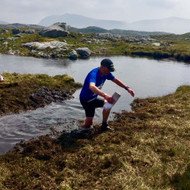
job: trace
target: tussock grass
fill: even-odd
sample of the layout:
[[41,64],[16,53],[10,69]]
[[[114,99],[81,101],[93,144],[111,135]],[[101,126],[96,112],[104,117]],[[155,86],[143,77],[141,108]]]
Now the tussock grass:
[[108,124],[115,129],[115,132],[107,132],[96,135],[89,139],[73,139],[61,138],[58,140],[47,136],[43,136],[28,142],[24,147],[23,153],[9,152],[0,157],[0,188],[5,189],[68,189],[66,190],[75,189],[122,189],[131,190],[136,189],[159,190],[182,189],[186,190],[190,189],[190,151],[189,147],[190,133],[190,86],[182,86],[173,94],[162,97],[142,99],[136,99],[133,103],[133,108],[134,112],[124,112],[120,114],[116,114],[115,120]]

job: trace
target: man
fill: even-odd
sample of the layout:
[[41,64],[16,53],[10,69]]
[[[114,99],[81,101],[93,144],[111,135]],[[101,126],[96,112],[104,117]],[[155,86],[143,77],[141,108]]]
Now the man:
[[[121,87],[125,89],[134,97],[134,91],[123,83],[123,82],[115,77],[114,76],[111,72],[115,71],[113,62],[109,59],[102,59],[100,67],[96,68],[89,72],[89,73],[86,78],[82,89],[80,95],[80,101],[85,111],[86,117],[86,118],[83,124],[82,123],[82,128],[85,129],[90,128],[93,122],[95,111],[95,109],[99,107],[103,107],[106,102],[111,103],[115,102],[114,101],[112,97],[101,90],[102,87],[105,81],[106,80],[110,80],[112,81]],[[103,116],[102,125],[101,127],[102,131],[105,131],[111,128],[107,125],[107,122],[110,112],[111,109],[103,109]],[[105,99],[101,99],[97,98],[98,95],[104,98]]]

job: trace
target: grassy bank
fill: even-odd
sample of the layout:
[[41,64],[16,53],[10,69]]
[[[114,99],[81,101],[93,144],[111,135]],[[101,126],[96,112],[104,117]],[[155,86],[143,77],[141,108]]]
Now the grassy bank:
[[73,78],[67,75],[58,75],[53,77],[43,74],[26,74],[8,73],[4,73],[4,82],[0,82],[0,115],[3,115],[13,113],[19,113],[19,112],[37,108],[42,107],[52,102],[57,101],[62,101],[71,97],[71,96],[78,87],[81,87],[81,84],[75,83]]
[[10,152],[0,157],[0,189],[7,190],[15,189],[19,190],[30,189],[63,190],[78,189],[124,189],[129,190],[140,189],[144,190],[161,189],[181,189],[186,190],[190,189],[190,151],[189,147],[190,133],[190,86],[182,86],[173,94],[161,97],[142,99],[136,99],[133,103],[133,108],[134,112],[124,112],[121,114],[117,114],[115,120],[110,122],[110,126],[114,128],[116,132],[108,132],[97,135],[89,139],[69,139],[63,138],[56,139],[46,136],[41,137],[26,144],[22,153]]

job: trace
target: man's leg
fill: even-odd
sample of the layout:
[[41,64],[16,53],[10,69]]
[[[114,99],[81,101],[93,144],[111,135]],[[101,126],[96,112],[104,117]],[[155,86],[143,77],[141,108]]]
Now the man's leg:
[[101,128],[102,131],[108,131],[106,130],[115,131],[113,129],[108,126],[107,122],[111,109],[112,108],[108,109],[103,109],[103,120]]
[[88,128],[92,125],[94,117],[86,117],[86,118],[82,125],[83,128]]
[[101,122],[106,123],[107,123],[107,122],[111,109],[103,109],[103,121]]
[[[108,109],[103,108],[102,117],[103,115],[102,123],[107,123],[108,118],[111,110],[111,109],[112,108]],[[104,104],[107,103],[107,100],[104,99]]]
[[[109,128],[107,123],[109,115],[110,115],[111,108],[109,109],[107,109],[103,108],[102,117],[102,126],[101,127],[102,131],[105,131],[109,129],[107,128]],[[108,101],[104,99],[104,104]]]
[[[107,122],[111,109],[112,108],[108,109],[103,108],[103,112],[102,113],[103,117],[101,129],[103,130],[101,131],[112,130],[114,129],[112,129],[108,126]],[[108,101],[104,100],[104,104],[105,103]]]

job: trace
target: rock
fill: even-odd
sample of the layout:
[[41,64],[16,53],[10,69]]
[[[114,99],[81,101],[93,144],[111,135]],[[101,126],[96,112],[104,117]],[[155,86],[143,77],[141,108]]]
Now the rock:
[[35,33],[35,30],[33,29],[23,30],[15,28],[13,29],[12,30],[12,34],[15,35],[22,33],[27,34],[31,34]]
[[14,28],[13,30],[12,28],[12,34],[15,35],[21,33],[21,30],[19,29]]
[[[37,54],[38,54],[39,57],[44,58],[51,58],[49,57],[51,56],[46,53],[42,52],[38,52]],[[33,54],[35,54],[36,52],[37,51],[33,51]]]
[[68,58],[72,60],[76,60],[78,57],[77,52],[74,50],[72,50],[69,54]]
[[20,34],[16,34],[17,35],[13,36],[19,38],[23,36]]
[[70,26],[66,25],[66,23],[56,23],[54,24],[49,27],[47,27],[39,32],[39,34],[43,36],[44,37],[49,37],[53,38],[62,37],[66,37],[69,33],[69,27]]
[[9,43],[6,41],[2,44],[5,45],[7,47]]
[[23,30],[22,33],[29,34],[34,34],[35,32],[35,30],[34,29],[31,29],[27,30]]
[[11,49],[9,49],[7,53],[10,55],[15,55],[15,51],[14,51]]
[[22,44],[23,47],[26,47],[30,49],[36,48],[37,49],[44,49],[48,48],[52,49],[57,48],[62,48],[63,46],[67,46],[68,44],[64,42],[54,41],[50,41],[52,42],[33,42]]
[[34,93],[30,96],[30,100],[35,104],[37,104],[41,106],[48,104],[46,103],[55,102],[61,102],[66,99],[73,97],[65,92],[59,90],[61,89],[52,90],[47,88],[48,87],[43,86],[39,88],[37,92]]
[[85,59],[89,58],[91,54],[91,52],[88,48],[84,47],[85,48],[80,48],[76,49],[77,53],[78,53],[80,58]]
[[8,30],[2,29],[1,31],[0,29],[0,34],[7,33],[8,33]]
[[152,46],[154,46],[159,47],[161,44],[157,42],[153,43],[152,42]]

